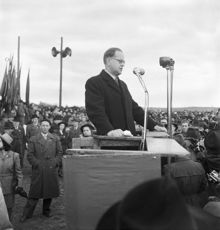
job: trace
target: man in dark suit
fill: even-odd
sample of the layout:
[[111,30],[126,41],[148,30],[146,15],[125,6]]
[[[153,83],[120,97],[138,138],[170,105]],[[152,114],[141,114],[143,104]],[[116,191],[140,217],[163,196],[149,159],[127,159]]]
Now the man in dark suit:
[[[119,79],[118,77],[122,72],[123,68],[125,64],[124,56],[122,50],[118,48],[110,48],[105,52],[103,60],[104,61],[105,69],[98,75],[89,79],[86,83],[85,88],[86,88],[85,97],[86,109],[88,116],[90,120],[95,126],[97,130],[97,134],[102,135],[114,136],[116,137],[123,136],[123,131],[128,130],[134,135],[136,134],[134,121],[143,126],[144,124],[144,112],[142,108],[133,100],[127,87],[126,83]],[[148,116],[147,127],[150,130],[165,131],[166,129],[157,125],[155,121]]]
[[31,218],[39,198],[43,198],[43,215],[47,217],[51,216],[50,210],[50,206],[52,199],[59,196],[58,168],[60,164],[62,155],[62,147],[59,138],[53,134],[49,133],[50,126],[50,122],[47,120],[42,120],[40,126],[41,132],[35,136],[32,136],[28,144],[28,151],[27,158],[29,162],[32,166],[32,171],[31,184],[27,203],[24,209],[23,215],[21,218],[21,222],[24,222],[27,218]]
[[12,147],[12,151],[19,153],[20,161],[21,168],[23,168],[23,164],[24,156],[26,148],[26,139],[25,132],[23,127],[24,126],[20,124],[20,121],[18,117],[15,117],[13,121],[13,124],[14,128],[11,134],[12,138],[13,138]]
[[33,136],[38,135],[36,134],[40,133],[39,117],[35,114],[34,114],[31,119],[32,123],[27,125],[26,130],[26,134],[27,142],[29,142],[30,138]]

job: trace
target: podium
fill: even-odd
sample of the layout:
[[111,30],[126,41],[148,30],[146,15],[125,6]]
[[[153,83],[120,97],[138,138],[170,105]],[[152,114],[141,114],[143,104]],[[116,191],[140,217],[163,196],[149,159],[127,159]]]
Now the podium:
[[141,141],[141,137],[125,137],[119,138],[103,136],[95,136],[91,138],[79,138],[73,139],[73,148],[67,150],[67,154],[63,158],[64,188],[64,200],[66,211],[66,217],[68,229],[75,230],[94,230],[101,217],[108,208],[123,197],[131,189],[141,183],[151,179],[157,178],[161,176],[161,157],[171,157],[176,155],[183,156],[189,153],[173,139],[168,138],[166,134],[152,132],[148,134],[147,139],[148,151],[139,151],[138,148]]

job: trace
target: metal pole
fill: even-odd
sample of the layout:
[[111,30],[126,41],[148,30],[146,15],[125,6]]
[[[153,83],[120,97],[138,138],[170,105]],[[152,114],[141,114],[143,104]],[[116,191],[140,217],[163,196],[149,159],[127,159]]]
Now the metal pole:
[[63,64],[62,62],[63,56],[62,58],[63,48],[63,37],[61,37],[61,41],[60,56],[60,84],[59,99],[59,107],[63,106],[62,105],[62,70],[63,66],[62,68]]
[[173,137],[172,126],[172,112],[173,104],[172,106],[173,96],[173,78],[174,66],[170,66],[170,131],[171,129],[170,134],[171,138]]
[[18,36],[18,43],[17,56],[17,77],[18,77],[20,65],[20,36]]
[[172,125],[171,116],[172,110],[171,105],[172,107],[171,103],[172,94],[171,90],[172,92],[171,85],[172,87],[171,81],[171,77],[169,73],[170,68],[169,66],[165,69],[167,69],[167,108],[168,124],[168,133],[171,138],[172,138]]
[[144,123],[143,138],[142,148],[143,152],[145,150],[147,151],[148,150],[146,137],[147,133],[147,113],[148,113],[147,109],[149,105],[148,92],[149,91],[145,90],[145,100],[144,115]]

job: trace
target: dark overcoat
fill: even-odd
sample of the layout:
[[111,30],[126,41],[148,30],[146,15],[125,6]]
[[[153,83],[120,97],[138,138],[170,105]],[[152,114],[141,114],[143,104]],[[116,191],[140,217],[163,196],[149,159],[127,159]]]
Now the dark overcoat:
[[31,137],[36,135],[40,133],[40,125],[36,125],[38,126],[32,124],[28,124],[26,128],[26,137],[28,142]]
[[41,134],[31,137],[28,145],[28,149],[27,158],[32,166],[32,174],[29,195],[30,198],[45,198],[43,199],[58,197],[59,195],[58,167],[61,161],[62,153],[62,149],[60,141],[58,137],[49,133],[48,133],[46,141]]
[[13,139],[12,145],[12,149],[13,151],[18,153],[20,154],[24,154],[24,152],[26,148],[26,139],[25,132],[23,127],[19,127],[18,129],[14,129],[11,134],[11,135]]
[[[114,80],[106,71],[102,70],[100,74],[87,80],[85,87],[86,89],[85,94],[85,98],[86,110],[89,118],[91,122],[95,125],[97,130],[97,134],[102,135],[106,135],[110,131],[115,129],[130,130],[133,135],[136,135],[134,121],[143,126],[144,124],[144,110],[133,100],[125,82],[119,79],[119,87]],[[148,117],[148,129],[153,130],[156,123],[152,119]]]
[[206,148],[206,161],[208,168],[208,170],[215,170],[219,172],[220,172],[220,129],[218,128],[216,129],[210,130],[208,134],[206,136],[204,140],[204,144]]

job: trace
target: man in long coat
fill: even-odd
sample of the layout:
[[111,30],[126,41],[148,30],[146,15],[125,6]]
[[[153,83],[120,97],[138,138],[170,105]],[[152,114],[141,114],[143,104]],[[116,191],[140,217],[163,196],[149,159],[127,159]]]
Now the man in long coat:
[[[105,52],[103,60],[104,61],[105,69],[98,75],[89,79],[86,83],[85,88],[86,88],[85,97],[86,108],[87,114],[90,120],[95,126],[97,130],[97,134],[101,135],[116,136],[123,136],[123,131],[128,130],[134,135],[136,134],[135,125],[134,121],[141,125],[144,125],[144,110],[133,100],[125,82],[119,79],[118,77],[122,72],[125,63],[124,58],[123,52],[118,48],[110,48]],[[154,120],[148,117],[147,128],[151,130],[164,131],[166,130],[162,127],[159,127]]]
[[46,120],[42,120],[40,128],[42,132],[35,136],[31,137],[28,145],[28,149],[27,158],[29,162],[32,166],[32,175],[29,196],[28,200],[21,218],[21,222],[24,222],[27,218],[31,218],[34,210],[38,201],[38,199],[43,198],[43,214],[47,217],[51,217],[50,210],[50,206],[52,199],[59,196],[58,166],[60,165],[62,153],[62,149],[60,141],[58,137],[50,133],[49,134],[50,125],[50,121]]

